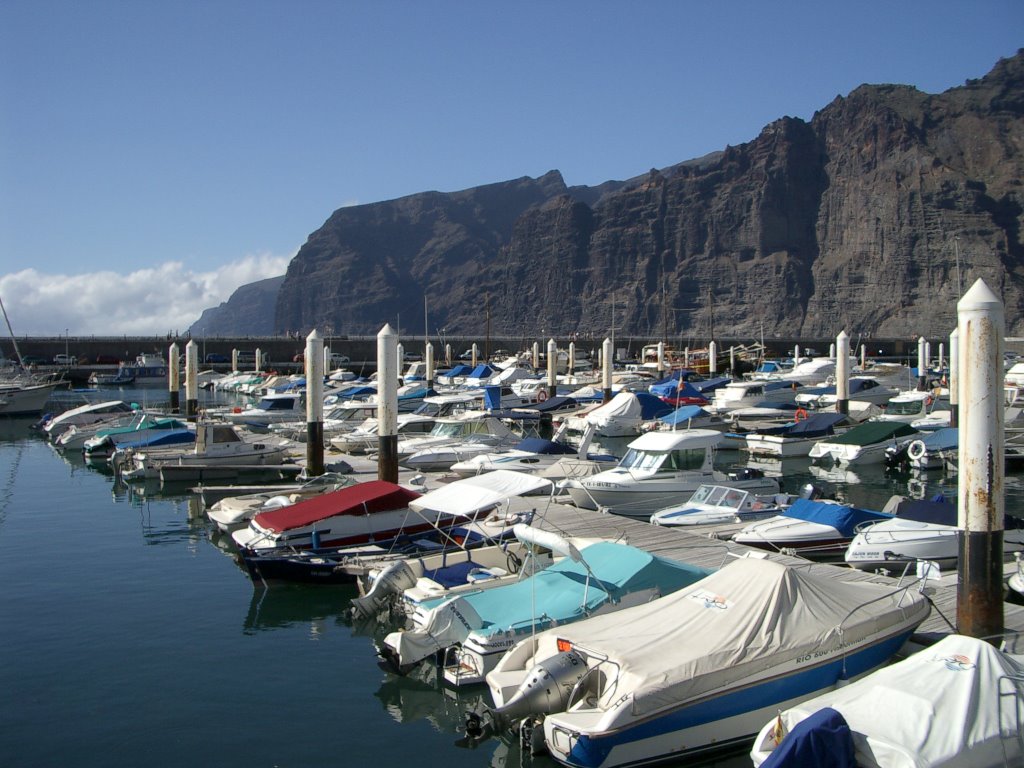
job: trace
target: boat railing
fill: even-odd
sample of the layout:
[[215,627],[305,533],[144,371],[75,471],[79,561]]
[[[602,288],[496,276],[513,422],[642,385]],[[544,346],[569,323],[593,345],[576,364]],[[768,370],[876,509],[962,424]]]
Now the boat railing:
[[[587,654],[587,671],[574,685],[566,701],[565,710],[569,710],[586,695],[591,693],[599,700],[612,697],[617,689],[620,665],[603,656],[592,656]],[[597,665],[590,666],[591,659],[598,659]],[[611,686],[605,690],[604,686],[611,680]],[[607,670],[611,668],[612,675]]]
[[[1024,674],[1007,674],[1000,676],[997,680],[997,702],[998,722],[1000,726],[1000,738],[1003,755],[1004,765],[1008,767],[1014,765],[1024,751],[1024,697]],[[1004,709],[1009,709],[1008,715],[1016,724],[1008,736],[1002,727],[1004,721]],[[1008,742],[1016,739],[1016,748],[1008,750]]]

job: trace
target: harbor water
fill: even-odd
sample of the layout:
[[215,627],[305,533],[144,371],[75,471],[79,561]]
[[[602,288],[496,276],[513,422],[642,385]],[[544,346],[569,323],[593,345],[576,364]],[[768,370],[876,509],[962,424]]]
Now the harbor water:
[[[487,694],[480,689],[457,693],[438,684],[431,667],[411,677],[398,677],[378,667],[373,643],[384,635],[376,626],[353,624],[346,609],[355,587],[253,585],[184,489],[124,488],[109,473],[86,465],[78,453],[62,455],[30,427],[33,419],[0,420],[0,649],[0,765],[10,768],[69,766],[217,766],[227,768],[341,766],[533,766],[551,768],[552,760],[524,756],[518,747],[491,739],[473,749],[457,746],[465,713]],[[855,476],[815,476],[805,459],[780,468],[787,491],[809,482],[857,505],[879,509],[893,493],[921,496],[955,492],[955,479],[938,472],[923,478],[889,475],[874,466]],[[164,392],[145,387],[105,392],[105,396],[157,407]],[[1024,493],[1020,476],[1007,477],[1007,510],[1021,510]],[[707,764],[732,767],[750,764],[742,754]],[[719,455],[722,467],[741,459],[740,453]]]

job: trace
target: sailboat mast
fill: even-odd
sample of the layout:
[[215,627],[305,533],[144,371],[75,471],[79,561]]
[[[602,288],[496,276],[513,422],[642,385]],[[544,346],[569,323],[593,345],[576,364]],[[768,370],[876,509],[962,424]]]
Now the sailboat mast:
[[0,310],[2,312],[14,349],[19,364],[23,369],[25,368],[22,357],[5,308],[1,298],[0,300]]

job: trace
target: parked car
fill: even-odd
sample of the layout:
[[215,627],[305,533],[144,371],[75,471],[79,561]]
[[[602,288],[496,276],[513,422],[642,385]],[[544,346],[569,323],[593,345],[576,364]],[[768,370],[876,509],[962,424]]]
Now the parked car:
[[333,367],[348,363],[351,361],[349,356],[337,353],[331,353],[329,357],[329,364]]
[[53,364],[65,366],[77,365],[78,361],[76,355],[64,354],[57,354],[53,360]]
[[205,363],[209,364],[220,363],[229,363],[230,359],[226,356],[222,354],[216,353],[208,353],[205,357]]

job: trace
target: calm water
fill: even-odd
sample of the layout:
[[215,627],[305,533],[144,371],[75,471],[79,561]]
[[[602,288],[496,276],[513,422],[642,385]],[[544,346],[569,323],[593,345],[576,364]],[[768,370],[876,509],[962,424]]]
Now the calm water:
[[[0,649],[0,765],[10,768],[29,766],[267,766],[511,766],[525,764],[550,768],[550,760],[524,758],[517,748],[490,741],[470,750],[454,746],[465,712],[482,693],[457,694],[439,687],[430,674],[400,679],[377,668],[373,627],[353,626],[345,614],[353,589],[328,587],[256,588],[227,552],[213,540],[209,524],[190,510],[188,496],[130,493],[115,486],[113,477],[84,465],[78,457],[62,456],[30,429],[31,419],[0,420]],[[891,493],[908,493],[907,478],[889,478],[876,470],[840,487],[819,477],[814,481],[858,504],[879,508]],[[155,406],[164,394],[158,389],[106,393]],[[786,467],[787,490],[811,479],[806,462]],[[941,473],[910,489],[917,495],[952,489]],[[1008,506],[1019,510],[1024,493],[1019,476],[1008,480]],[[715,763],[723,768],[750,764],[740,757]]]

